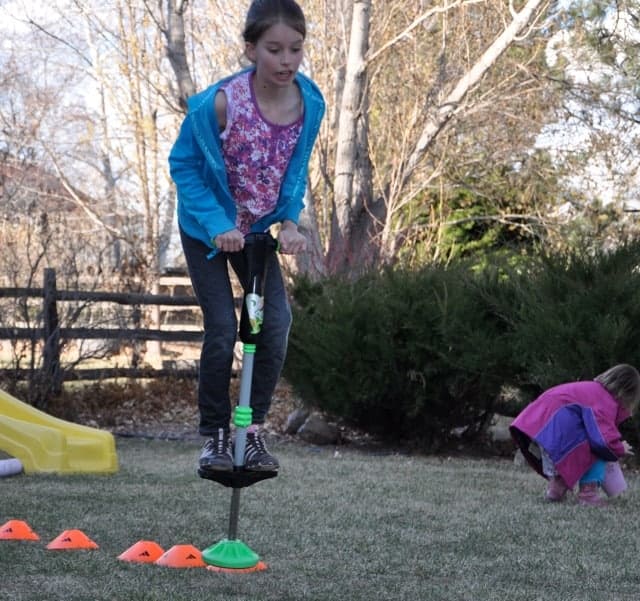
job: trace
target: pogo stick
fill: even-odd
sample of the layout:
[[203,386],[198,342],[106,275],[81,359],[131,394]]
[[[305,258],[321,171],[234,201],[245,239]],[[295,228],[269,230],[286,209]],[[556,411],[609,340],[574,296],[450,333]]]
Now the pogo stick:
[[252,424],[252,410],[250,406],[254,358],[262,327],[264,299],[263,293],[267,267],[267,256],[276,250],[277,243],[269,233],[253,233],[246,236],[243,252],[246,278],[242,283],[244,295],[240,323],[240,339],[243,344],[242,363],[239,398],[234,414],[234,424],[236,428],[233,462],[233,472],[217,472],[198,469],[200,477],[216,481],[232,489],[228,534],[227,538],[206,549],[202,553],[203,560],[211,566],[229,571],[241,569],[245,570],[264,565],[257,554],[237,537],[241,489],[262,480],[277,476],[277,471],[250,471],[245,469],[244,462],[247,428]]

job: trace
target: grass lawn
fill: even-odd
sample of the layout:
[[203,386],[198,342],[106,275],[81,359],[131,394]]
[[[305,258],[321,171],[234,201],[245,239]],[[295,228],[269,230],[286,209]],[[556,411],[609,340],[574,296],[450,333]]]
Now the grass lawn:
[[[25,520],[40,535],[41,541],[0,541],[0,600],[129,601],[154,600],[348,601],[353,600],[608,601],[640,599],[637,528],[634,519],[640,508],[640,478],[630,474],[628,493],[605,508],[582,508],[571,502],[557,506],[542,502],[543,481],[532,472],[514,466],[510,461],[366,454],[348,450],[320,449],[294,444],[272,445],[282,464],[280,476],[242,490],[239,535],[269,565],[268,571],[246,574],[218,574],[202,568],[181,569],[120,561],[116,557],[139,540],[153,540],[166,550],[177,544],[190,544],[202,550],[226,537],[231,491],[220,485],[197,477],[194,466],[200,448],[197,442],[117,439],[120,471],[114,476],[20,476],[0,480],[0,525],[11,519]],[[97,550],[47,551],[46,544],[67,529],[81,529],[101,547]]]

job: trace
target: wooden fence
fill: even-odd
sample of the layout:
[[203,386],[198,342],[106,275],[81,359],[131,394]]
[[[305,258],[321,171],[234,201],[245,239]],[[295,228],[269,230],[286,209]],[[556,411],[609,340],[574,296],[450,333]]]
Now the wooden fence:
[[[53,384],[52,389],[59,389],[63,380],[93,380],[114,377],[155,377],[171,375],[183,377],[196,376],[197,368],[188,369],[121,367],[94,369],[71,369],[62,371],[60,353],[63,341],[89,339],[125,341],[131,343],[146,341],[197,343],[202,341],[202,331],[149,329],[140,327],[141,307],[147,305],[194,308],[198,306],[195,296],[177,295],[159,295],[128,293],[116,293],[92,291],[69,291],[57,289],[55,270],[45,268],[43,288],[0,288],[0,298],[42,298],[42,311],[41,328],[0,326],[0,340],[28,340],[42,343],[42,360],[41,375]],[[133,306],[132,328],[60,327],[58,303],[66,301],[97,303],[112,303]],[[1,369],[0,375],[9,375],[15,379],[27,379],[33,376],[33,369]]]

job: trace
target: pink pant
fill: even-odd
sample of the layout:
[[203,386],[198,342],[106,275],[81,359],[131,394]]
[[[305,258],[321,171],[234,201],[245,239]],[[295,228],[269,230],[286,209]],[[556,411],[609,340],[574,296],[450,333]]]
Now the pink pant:
[[617,461],[615,462],[606,462],[605,478],[602,487],[606,494],[610,497],[615,497],[619,495],[627,489],[627,485],[620,465]]

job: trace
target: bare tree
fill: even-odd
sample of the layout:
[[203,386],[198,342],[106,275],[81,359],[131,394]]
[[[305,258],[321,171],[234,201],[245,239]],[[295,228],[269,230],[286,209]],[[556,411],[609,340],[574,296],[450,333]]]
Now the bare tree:
[[[190,72],[187,56],[187,46],[185,36],[185,12],[188,5],[187,0],[166,0],[166,21],[158,19],[157,22],[166,40],[167,55],[175,75],[178,89],[178,97],[180,108],[186,112],[187,99],[196,92],[196,87]],[[146,1],[145,3],[150,14],[154,14],[151,6]]]
[[[329,105],[310,171],[306,211],[301,224],[314,244],[312,252],[298,261],[298,268],[312,273],[357,272],[375,265],[393,263],[417,245],[436,247],[442,229],[453,217],[447,206],[452,194],[461,185],[481,186],[489,164],[527,163],[525,156],[548,117],[544,109],[556,100],[549,91],[542,51],[557,25],[545,19],[552,9],[542,0],[505,3],[500,0],[448,0],[437,5],[426,1],[312,0],[304,6],[310,27],[304,68],[321,85]],[[41,145],[75,203],[114,241],[115,257],[130,257],[151,284],[161,265],[161,259],[173,226],[174,196],[166,169],[166,155],[174,139],[189,95],[242,65],[241,29],[245,6],[226,0],[190,4],[183,0],[111,0],[98,6],[85,0],[58,0],[58,20],[30,15],[33,39],[66,56],[55,67],[80,78],[92,101],[83,109],[79,102],[60,119],[68,138],[40,136]],[[502,207],[479,217],[512,223],[540,217],[537,206]]]
[[362,256],[354,250],[368,246],[369,235],[367,210],[372,194],[371,164],[369,156],[368,89],[366,59],[369,43],[369,27],[372,7],[370,0],[356,0],[353,5],[347,60],[339,112],[334,185],[332,223],[328,254],[328,269],[332,272],[341,271],[345,267],[350,268],[361,263]]
[[[505,20],[493,40],[478,50],[478,56],[469,53],[466,67],[454,81],[434,71],[430,89],[412,89],[411,95],[422,99],[405,118],[411,128],[406,128],[401,121],[394,121],[396,136],[402,138],[403,154],[398,158],[392,180],[379,180],[380,190],[376,193],[372,186],[371,163],[364,154],[371,152],[372,137],[366,116],[371,109],[367,89],[369,75],[374,71],[374,63],[384,54],[390,54],[421,26],[439,17],[442,21],[436,28],[443,28],[450,13],[464,11],[473,1],[457,1],[425,11],[378,49],[370,48],[368,35],[371,7],[369,2],[353,1],[353,17],[337,141],[334,200],[335,206],[334,227],[328,252],[330,271],[351,271],[365,268],[382,259],[387,262],[393,259],[398,250],[394,216],[423,190],[437,171],[417,179],[418,169],[435,141],[454,120],[461,121],[477,107],[478,102],[489,102],[487,98],[480,100],[479,85],[488,72],[511,45],[524,39],[534,31],[533,25],[547,7],[543,0],[528,0],[518,12],[511,6],[510,20]],[[376,84],[383,87],[386,73],[377,73]],[[447,45],[442,52],[442,59],[447,59]],[[483,31],[483,42],[491,33]],[[411,76],[410,70],[402,70],[405,76]]]

